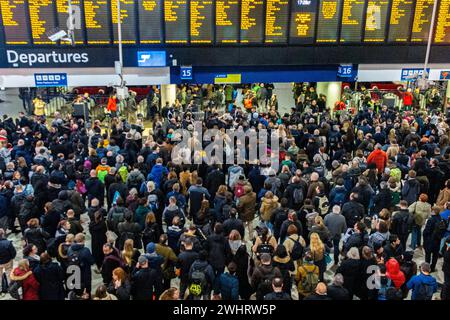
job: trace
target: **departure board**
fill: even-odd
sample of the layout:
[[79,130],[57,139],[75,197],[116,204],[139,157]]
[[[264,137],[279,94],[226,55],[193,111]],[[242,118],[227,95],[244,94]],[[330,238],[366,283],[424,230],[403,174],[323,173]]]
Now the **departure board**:
[[213,0],[190,0],[190,38],[192,44],[211,44],[213,41],[213,16],[214,18]]
[[366,19],[364,41],[367,42],[385,42],[385,38],[387,22],[387,19],[390,2],[389,0],[368,0],[366,15]]
[[5,41],[7,45],[29,45],[29,25],[27,21],[26,9],[26,5],[24,0],[0,0],[1,14],[5,36]]
[[292,0],[291,3],[290,33],[289,41],[293,44],[309,44],[314,42],[315,27],[316,19],[317,4],[317,0]]
[[87,35],[87,44],[110,44],[110,21],[108,11],[109,13],[108,7],[109,5],[107,0],[84,0],[84,6],[85,24]]
[[316,40],[317,43],[337,43],[339,35],[339,20],[340,16],[341,0],[320,0]]
[[161,16],[162,12],[162,0],[138,0],[139,24],[140,44],[158,44],[162,43],[162,18]]
[[389,27],[388,42],[407,42],[409,39],[411,27],[411,24],[414,6],[414,0],[392,0],[391,14],[390,17]]
[[415,8],[413,24],[412,29],[411,42],[422,43],[427,42],[430,28],[432,12],[434,1],[432,0],[416,0],[416,8]]
[[50,32],[56,28],[56,24],[54,12],[55,4],[53,0],[28,0],[30,22],[32,37],[33,44],[40,45],[47,44],[57,44],[48,38],[47,33]]
[[[56,7],[58,23],[60,29],[65,30],[69,30],[69,15],[68,0],[56,0]],[[84,35],[81,22],[76,20],[76,13],[78,9],[75,8],[80,8],[80,0],[71,0],[72,10],[72,21],[74,29],[74,34],[75,44],[84,44]],[[61,44],[69,44],[71,43],[62,41]]]
[[365,0],[343,0],[342,20],[340,43],[344,43],[361,42],[364,13]]
[[221,44],[233,44],[238,43],[239,39],[239,0],[216,0],[216,43]]
[[264,39],[264,0],[241,0],[241,7],[240,38],[240,42],[244,44],[261,44]]
[[187,0],[164,0],[164,11],[165,33],[165,42],[168,44],[188,44],[188,7]]
[[[120,8],[122,36],[122,44],[136,44],[136,21],[135,0],[120,0]],[[113,31],[113,35],[114,43],[117,44],[118,42],[117,25],[118,23],[117,0],[111,0],[111,12]]]
[[440,5],[437,18],[437,21],[434,41],[439,44],[446,43],[450,43],[450,0],[440,0]]
[[265,43],[287,43],[288,31],[289,7],[289,0],[266,0],[266,14],[265,37]]

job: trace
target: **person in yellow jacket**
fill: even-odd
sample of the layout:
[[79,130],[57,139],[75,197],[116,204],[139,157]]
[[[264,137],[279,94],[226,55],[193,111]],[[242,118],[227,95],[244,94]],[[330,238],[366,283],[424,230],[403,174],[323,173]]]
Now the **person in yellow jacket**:
[[295,279],[298,284],[299,299],[302,299],[313,293],[316,287],[319,282],[319,267],[314,264],[314,260],[312,254],[309,252],[305,254],[304,261],[302,265],[298,267]]
[[34,111],[34,115],[39,116],[44,116],[45,114],[45,102],[38,97],[33,100]]

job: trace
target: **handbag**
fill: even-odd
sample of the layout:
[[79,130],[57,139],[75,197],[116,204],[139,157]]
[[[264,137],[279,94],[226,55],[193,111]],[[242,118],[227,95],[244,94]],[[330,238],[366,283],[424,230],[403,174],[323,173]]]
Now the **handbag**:
[[325,262],[327,265],[331,263],[332,261],[330,254],[327,252],[324,254]]
[[118,236],[114,231],[110,230],[107,222],[105,222],[107,228],[107,232],[105,233],[107,240],[108,243],[115,243],[115,242],[118,238]]

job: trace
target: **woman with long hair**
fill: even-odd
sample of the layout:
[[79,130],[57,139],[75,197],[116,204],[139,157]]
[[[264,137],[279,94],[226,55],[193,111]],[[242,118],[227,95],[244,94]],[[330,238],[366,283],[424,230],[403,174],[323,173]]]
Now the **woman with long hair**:
[[179,300],[179,292],[178,288],[172,287],[166,290],[160,295],[159,300]]
[[254,266],[253,261],[250,257],[247,251],[245,243],[242,240],[240,233],[236,230],[232,230],[228,237],[228,245],[230,250],[227,250],[228,254],[226,264],[227,266],[230,262],[234,262],[237,266],[236,275],[239,281],[239,294],[242,300],[248,300],[253,292],[253,290],[249,282],[249,278],[248,274],[252,274],[253,272],[252,267]]
[[107,289],[108,293],[109,293],[117,297],[117,299],[125,301],[130,300],[131,285],[129,281],[126,272],[120,267],[113,270],[112,275],[112,280]]
[[103,212],[99,210],[95,212],[94,216],[94,220],[90,222],[89,227],[89,231],[91,235],[91,244],[92,254],[94,258],[95,264],[97,268],[97,272],[99,271],[103,263],[104,257],[103,249],[103,245],[108,241],[106,235],[107,229],[106,222],[103,215]]
[[265,226],[264,225],[261,229],[261,235],[257,237],[254,244],[252,248],[252,251],[257,255],[255,256],[259,259],[260,252],[263,247],[265,247],[269,246],[272,253],[276,250],[277,246],[277,242],[274,236],[270,234],[269,229]]
[[323,277],[324,273],[326,270],[326,264],[325,259],[326,249],[324,244],[320,238],[319,234],[314,232],[310,234],[310,238],[309,251],[311,252],[314,262],[315,265],[318,266],[319,270],[319,277],[320,281],[323,281]]
[[145,226],[143,230],[142,240],[143,242],[143,248],[146,248],[148,243],[152,242],[156,244],[159,240],[160,234],[160,228],[157,222],[156,223],[156,218],[153,212],[149,212],[146,217],[145,220]]
[[17,267],[11,271],[10,277],[11,281],[21,281],[22,295],[21,300],[39,300],[39,287],[40,287],[39,283],[36,279],[30,267],[29,261],[27,259],[23,259],[19,261],[19,262]]
[[124,243],[124,248],[122,251],[122,257],[126,265],[126,270],[125,270],[129,275],[131,272],[135,267],[137,262],[140,255],[140,251],[135,248],[134,247],[134,243],[133,239],[127,239]]

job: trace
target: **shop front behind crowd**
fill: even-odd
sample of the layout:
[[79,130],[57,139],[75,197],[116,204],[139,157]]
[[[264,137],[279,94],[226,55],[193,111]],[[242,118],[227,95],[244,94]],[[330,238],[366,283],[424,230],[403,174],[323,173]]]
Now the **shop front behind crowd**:
[[[436,102],[437,96],[431,94],[423,111],[411,94],[402,112],[366,98],[360,111],[349,109],[344,95],[332,114],[326,107],[326,96],[316,94],[314,87],[295,86],[293,90],[295,106],[288,114],[279,114],[278,103],[271,84],[257,84],[243,91],[243,108],[236,105],[237,89],[230,87],[178,87],[176,103],[160,108],[156,102],[158,93],[153,91],[148,98],[152,127],[148,136],[141,125],[114,118],[106,131],[98,119],[87,125],[82,119],[69,118],[19,115],[18,120],[5,116],[0,124],[0,170],[0,271],[3,293],[15,299],[32,300],[175,300],[179,299],[336,300],[416,300],[449,299],[450,281],[450,140],[449,117]],[[199,110],[204,110],[203,129],[217,128],[224,137],[227,129],[268,129],[270,134],[277,134],[280,142],[280,168],[277,172],[265,161],[215,165],[174,165],[171,151],[177,143],[176,129],[192,130]],[[198,141],[194,135],[189,142],[206,147],[211,141]],[[242,149],[248,151],[255,146],[247,143]],[[101,278],[101,284],[93,286],[96,278]],[[12,242],[15,234],[23,240]],[[416,263],[422,255],[426,262]]]

